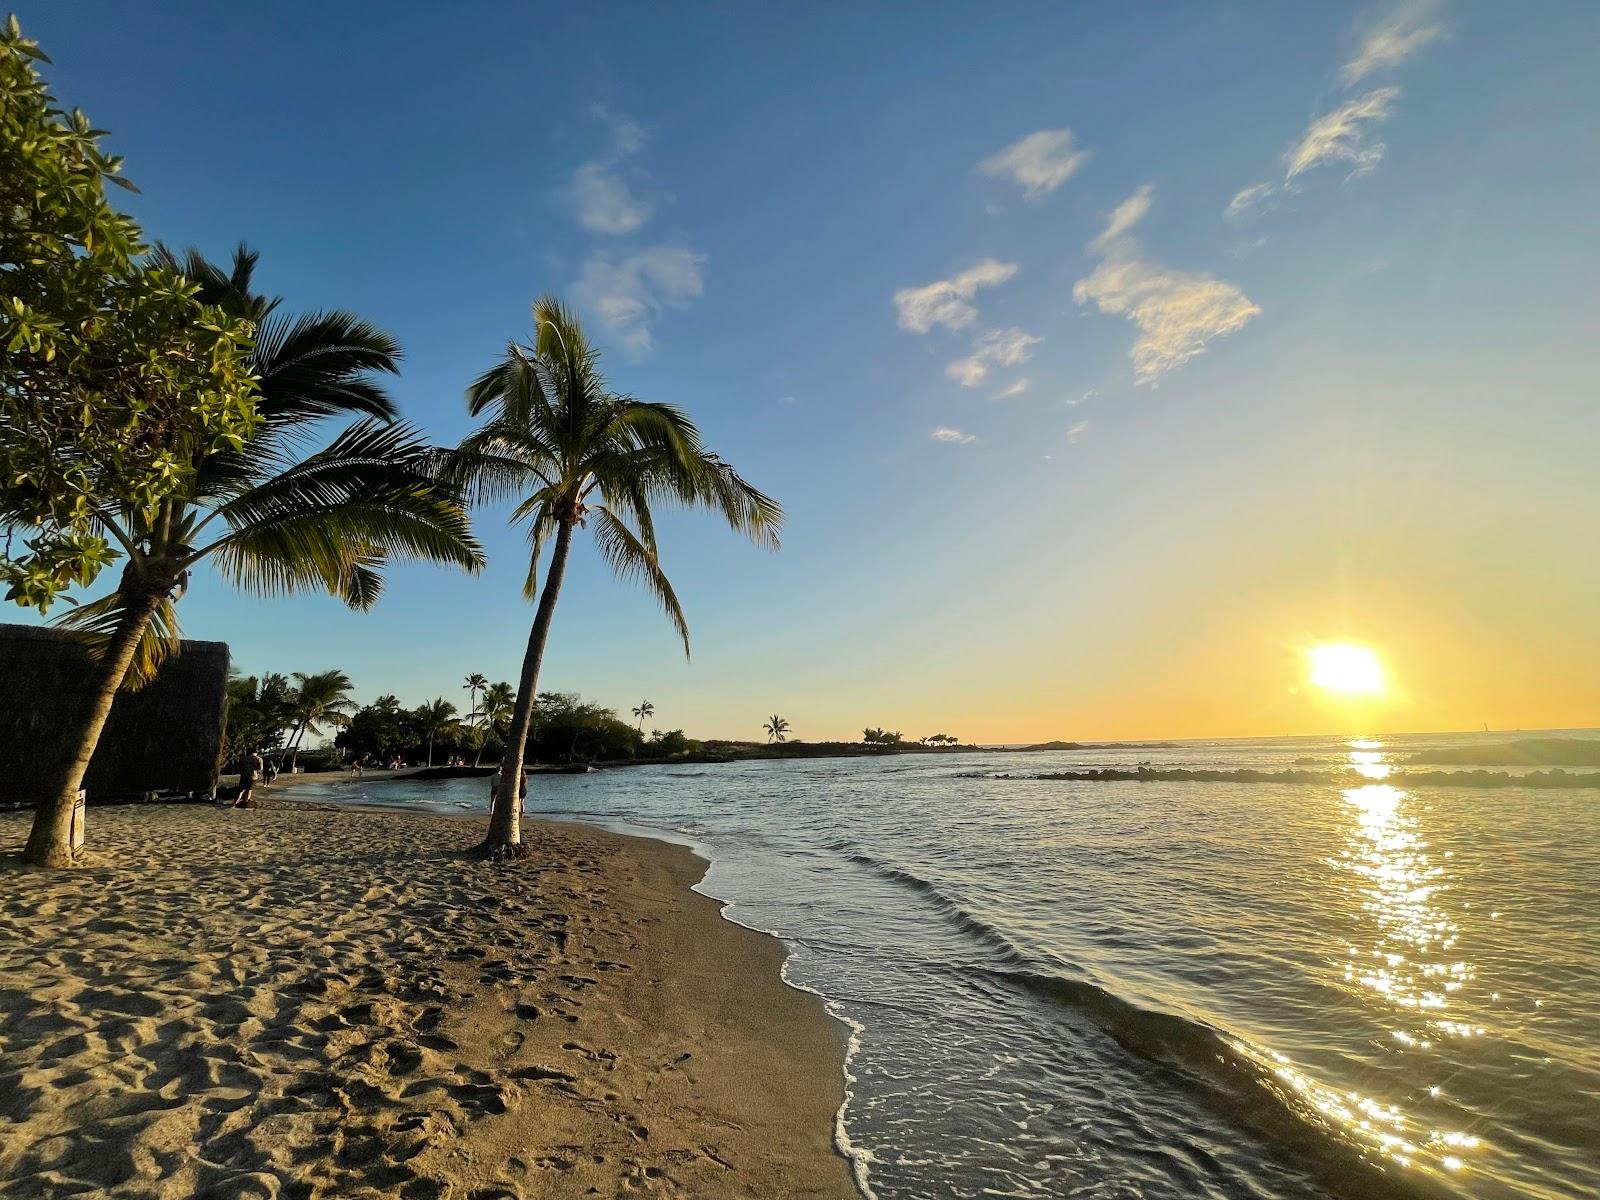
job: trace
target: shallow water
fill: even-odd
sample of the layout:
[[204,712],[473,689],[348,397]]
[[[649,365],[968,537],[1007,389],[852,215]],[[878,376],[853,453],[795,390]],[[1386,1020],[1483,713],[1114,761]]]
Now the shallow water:
[[[786,938],[791,980],[821,993],[856,1030],[844,1127],[865,1186],[878,1197],[1570,1197],[1600,1194],[1600,791],[1397,787],[1383,781],[1392,765],[1425,746],[1505,740],[1500,734],[1361,741],[1302,739],[1186,743],[1176,749],[922,756],[646,768],[531,779],[529,809],[690,839],[713,860],[702,889],[730,903],[729,917]],[[1131,765],[1277,769],[1299,762],[1360,772],[1340,783],[1054,782],[991,776]],[[485,780],[329,784],[330,796],[446,812],[484,807]]]

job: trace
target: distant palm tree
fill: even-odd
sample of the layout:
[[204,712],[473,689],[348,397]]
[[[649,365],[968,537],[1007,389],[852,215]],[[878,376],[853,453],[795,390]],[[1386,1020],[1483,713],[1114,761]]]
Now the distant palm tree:
[[419,732],[426,738],[428,766],[433,766],[433,750],[435,738],[453,731],[459,727],[459,723],[456,719],[457,710],[454,705],[440,697],[419,707],[415,712]]
[[291,735],[283,751],[289,755],[289,772],[293,773],[297,765],[298,753],[307,732],[316,733],[321,725],[343,725],[356,706],[350,695],[354,684],[343,671],[327,671],[314,674],[295,672],[296,686],[289,696],[289,711],[293,722]]
[[509,682],[498,682],[485,687],[482,706],[482,732],[484,736],[480,738],[474,763],[475,767],[479,765],[488,735],[492,733],[503,738],[514,712],[515,694]]
[[632,713],[638,718],[640,731],[642,734],[642,724],[644,719],[653,715],[655,711],[655,707],[649,700],[643,700],[639,706],[633,708]]
[[[226,271],[192,251],[180,258],[162,247],[153,257],[196,283],[200,300],[257,323],[249,367],[258,378],[257,429],[242,445],[193,461],[189,486],[152,508],[107,508],[93,514],[97,526],[127,557],[115,591],[71,611],[62,621],[81,632],[96,662],[80,708],[59,733],[61,750],[45,772],[25,857],[35,865],[71,865],[70,818],[74,799],[119,687],[148,680],[179,640],[175,608],[197,563],[209,559],[223,579],[246,591],[267,596],[321,589],[359,610],[372,606],[382,587],[381,569],[389,559],[429,560],[478,570],[484,561],[455,488],[440,478],[441,452],[402,423],[376,376],[397,371],[400,348],[389,335],[346,311],[315,312],[295,317],[275,313],[279,301],[251,291],[257,255],[241,246]],[[325,418],[359,418],[320,451],[304,455],[313,426]]]
[[789,722],[779,715],[772,715],[763,727],[768,736],[769,744],[775,742],[781,743],[786,741],[790,728]]
[[488,683],[486,676],[477,672],[467,675],[463,686],[471,694],[471,712],[468,719],[470,725],[476,720],[478,714],[477,693],[487,687]]
[[[509,343],[503,357],[473,383],[466,394],[470,413],[487,420],[463,441],[458,457],[459,478],[474,484],[480,500],[520,498],[512,519],[528,523],[533,551],[523,593],[538,602],[518,683],[498,797],[482,852],[495,856],[522,854],[518,799],[524,752],[536,700],[539,673],[574,534],[581,526],[593,534],[598,551],[619,578],[641,580],[654,594],[688,647],[687,624],[678,599],[659,562],[652,505],[663,504],[710,508],[758,543],[775,547],[782,514],[779,504],[744,481],[731,466],[705,448],[693,423],[675,406],[643,402],[612,392],[599,369],[599,358],[573,313],[548,296],[534,303],[534,343]],[[551,552],[541,588],[539,579],[540,556],[547,545]]]

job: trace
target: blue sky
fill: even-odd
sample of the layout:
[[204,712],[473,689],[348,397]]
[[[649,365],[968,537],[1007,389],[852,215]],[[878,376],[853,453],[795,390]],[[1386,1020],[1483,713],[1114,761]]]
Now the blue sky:
[[[691,617],[692,663],[644,594],[612,583],[586,554],[565,591],[542,684],[624,707],[650,697],[662,726],[702,735],[757,736],[765,714],[782,712],[803,737],[853,735],[865,724],[993,739],[1270,733],[1323,729],[1342,717],[1297,691],[1301,642],[1351,636],[1381,646],[1398,682],[1390,709],[1360,717],[1396,728],[1593,723],[1599,717],[1596,529],[1597,367],[1600,6],[1439,3],[1374,5],[475,6],[316,4],[23,5],[18,16],[51,56],[54,90],[109,131],[141,193],[130,205],[150,235],[222,256],[241,237],[262,251],[261,280],[294,308],[349,307],[396,333],[408,352],[395,392],[406,415],[445,441],[466,431],[462,389],[510,337],[526,336],[530,300],[553,290],[581,307],[619,389],[688,406],[715,447],[788,507],[784,550],[769,556],[692,515],[664,523],[664,558]],[[376,610],[352,615],[324,596],[256,602],[203,579],[181,606],[188,635],[229,641],[243,671],[347,669],[362,695],[464,698],[465,672],[514,679],[531,613],[518,594],[526,556],[500,511],[478,516],[492,564],[481,577],[397,567]]]

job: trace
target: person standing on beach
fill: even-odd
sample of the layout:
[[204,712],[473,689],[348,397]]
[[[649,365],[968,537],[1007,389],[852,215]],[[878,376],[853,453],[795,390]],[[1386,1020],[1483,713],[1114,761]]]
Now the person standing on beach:
[[263,760],[257,751],[253,749],[245,756],[241,764],[239,791],[232,807],[241,808],[254,807],[253,791],[256,778],[263,772],[264,766]]
[[[519,816],[525,814],[526,800],[528,791],[527,778],[524,774],[520,779],[519,794]],[[499,793],[500,779],[498,772],[491,777],[490,798],[490,808],[492,812]]]

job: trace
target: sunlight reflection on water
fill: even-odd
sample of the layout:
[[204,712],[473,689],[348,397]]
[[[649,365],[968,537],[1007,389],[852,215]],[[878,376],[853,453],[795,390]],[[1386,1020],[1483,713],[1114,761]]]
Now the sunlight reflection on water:
[[[1394,1010],[1399,1026],[1391,1031],[1395,1052],[1417,1058],[1415,1070],[1431,1070],[1435,1038],[1481,1036],[1486,1030],[1451,1011],[1454,995],[1475,977],[1473,965],[1453,954],[1461,929],[1441,901],[1452,884],[1445,867],[1430,857],[1410,795],[1398,787],[1376,782],[1343,791],[1351,819],[1344,846],[1329,865],[1356,877],[1354,928],[1366,935],[1366,945],[1348,945],[1341,972],[1344,987]],[[1468,1132],[1438,1129],[1417,1109],[1324,1086],[1282,1058],[1274,1069],[1277,1077],[1357,1145],[1406,1166],[1457,1174],[1467,1168],[1460,1152],[1480,1149],[1482,1139]],[[1378,742],[1353,742],[1349,762],[1364,777],[1380,781],[1391,771]],[[1440,1097],[1436,1084],[1419,1092],[1432,1101]]]

